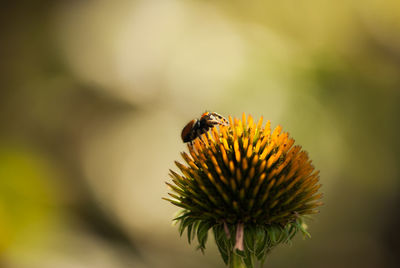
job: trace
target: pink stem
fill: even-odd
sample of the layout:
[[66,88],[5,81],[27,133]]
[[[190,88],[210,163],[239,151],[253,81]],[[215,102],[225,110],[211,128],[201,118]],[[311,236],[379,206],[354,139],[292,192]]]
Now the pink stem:
[[236,240],[234,248],[234,250],[239,249],[237,250],[244,251],[244,244],[243,240],[244,234],[244,225],[243,223],[239,223],[237,224],[236,235]]

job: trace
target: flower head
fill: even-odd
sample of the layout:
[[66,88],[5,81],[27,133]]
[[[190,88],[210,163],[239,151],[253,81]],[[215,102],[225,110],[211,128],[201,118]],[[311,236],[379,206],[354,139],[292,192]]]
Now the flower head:
[[288,241],[300,230],[307,234],[303,221],[304,215],[317,213],[316,208],[322,204],[319,200],[323,195],[317,192],[320,187],[319,180],[319,172],[315,170],[306,152],[301,150],[300,146],[294,144],[294,140],[278,126],[271,132],[269,120],[264,127],[262,116],[256,124],[252,117],[243,115],[242,120],[229,118],[229,126],[215,127],[188,145],[189,153],[183,152],[182,156],[186,163],[175,162],[183,176],[171,170],[170,174],[173,183],[167,183],[174,193],[169,193],[172,199],[164,198],[173,204],[183,209],[176,220],[180,222],[180,232],[187,230],[189,243],[196,235],[198,240],[200,249],[204,250],[209,228],[213,230],[216,242],[225,263],[231,262],[235,255],[239,256],[248,267],[252,267],[255,258],[263,260],[268,252],[279,243]]

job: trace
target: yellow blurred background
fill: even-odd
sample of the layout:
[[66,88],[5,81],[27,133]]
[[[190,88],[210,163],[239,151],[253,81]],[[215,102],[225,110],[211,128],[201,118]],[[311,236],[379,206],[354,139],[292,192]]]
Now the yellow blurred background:
[[296,238],[292,245],[282,246],[271,253],[264,267],[399,267],[400,242],[399,147],[400,83],[400,1],[345,0],[265,1],[144,1],[60,1],[38,0],[1,3],[0,13],[0,268],[113,268],[224,267],[211,238],[204,256],[179,235],[176,226],[171,226],[171,220],[178,209],[160,198],[167,194],[168,170],[185,147],[180,138],[180,131],[185,124],[207,110],[238,117],[244,112],[271,120],[272,126],[281,124],[309,154],[320,174],[325,205],[309,224],[311,239]]

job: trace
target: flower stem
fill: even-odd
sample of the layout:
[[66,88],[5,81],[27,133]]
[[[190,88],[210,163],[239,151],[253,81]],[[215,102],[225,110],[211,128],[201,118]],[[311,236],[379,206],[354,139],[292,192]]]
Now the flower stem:
[[232,254],[232,257],[229,268],[246,268],[245,264],[242,261],[240,256],[236,254]]

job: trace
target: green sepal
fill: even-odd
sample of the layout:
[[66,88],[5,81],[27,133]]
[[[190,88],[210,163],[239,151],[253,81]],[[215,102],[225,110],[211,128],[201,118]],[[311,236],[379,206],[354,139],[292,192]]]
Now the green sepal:
[[256,236],[255,251],[255,255],[258,260],[261,260],[264,255],[265,255],[264,253],[266,250],[268,246],[267,239],[266,231],[262,227],[258,226],[256,228]]
[[217,225],[213,227],[213,231],[214,237],[216,243],[221,256],[225,264],[228,265],[231,254],[231,247],[230,242],[227,237],[224,230],[223,225]]
[[242,251],[238,249],[236,249],[234,253],[235,254],[243,258],[247,257],[246,256],[246,252],[244,251]]
[[[293,221],[285,225],[275,224],[270,225],[252,224],[248,224],[244,226],[243,251],[234,250],[236,229],[237,225],[227,224],[227,230],[222,223],[217,223],[211,220],[205,220],[194,216],[191,212],[183,210],[174,220],[179,223],[179,232],[181,236],[186,231],[189,244],[197,237],[198,244],[197,249],[199,249],[204,253],[208,236],[209,229],[213,230],[214,238],[221,256],[225,264],[229,265],[235,258],[239,258],[247,268],[253,268],[257,259],[262,264],[265,260],[269,252],[280,243],[290,243],[291,239],[295,236],[298,231],[301,231],[305,237],[309,236],[303,221],[303,217],[298,217]],[[227,231],[230,233],[227,236]]]
[[256,252],[255,251],[255,229],[253,226],[249,226],[244,228],[244,245],[246,249],[252,253]]
[[195,227],[194,229],[193,227],[195,224],[194,222],[193,224],[189,224],[187,227],[187,235],[188,243],[190,244],[193,238],[193,235],[194,231],[192,232],[192,227],[195,231]]
[[205,245],[207,241],[208,235],[208,231],[212,226],[214,224],[207,221],[200,221],[200,222],[197,228],[197,239],[199,244],[197,248],[201,250],[204,254]]
[[180,221],[179,232],[181,237],[183,233],[187,226],[192,225],[196,220],[196,219],[189,217],[185,217],[187,218],[182,218]]
[[254,268],[254,264],[253,259],[251,255],[249,255],[243,258],[242,259],[244,263],[246,266],[246,268]]

